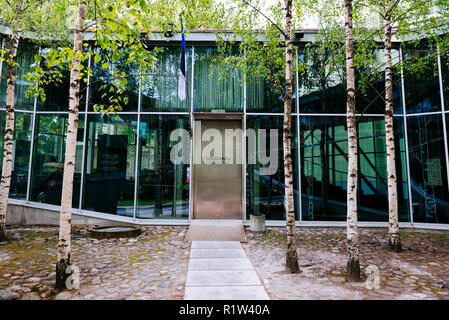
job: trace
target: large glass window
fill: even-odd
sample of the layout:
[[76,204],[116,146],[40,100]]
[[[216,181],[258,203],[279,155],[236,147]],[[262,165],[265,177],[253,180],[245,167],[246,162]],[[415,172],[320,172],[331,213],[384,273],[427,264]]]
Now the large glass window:
[[[70,69],[66,64],[62,69],[56,68],[61,74],[60,79],[43,86],[45,94],[45,102],[40,99],[37,100],[37,111],[67,111],[69,107],[70,76]],[[86,100],[87,86],[84,81],[80,81],[79,104],[79,111],[85,111]],[[41,65],[45,70],[49,70],[45,59],[42,59]],[[42,53],[46,54],[49,49],[44,48]],[[88,65],[88,61],[86,59],[83,63],[83,65]]]
[[[177,219],[188,218],[189,214],[189,184],[188,163],[183,163],[176,164],[171,161],[171,152],[173,147],[180,142],[177,140],[180,135],[174,133],[173,142],[170,137],[173,131],[179,129],[179,133],[184,129],[187,134],[190,129],[190,121],[188,116],[142,115],[140,127],[140,155],[138,171],[138,187],[137,218],[161,218],[165,219],[175,218]],[[187,138],[186,143],[190,148],[190,139]],[[188,150],[181,151],[190,154]]]
[[299,60],[304,64],[308,66],[299,73],[299,109],[301,113],[346,113],[346,95],[344,81],[344,65],[338,69],[330,68],[332,57],[318,54],[316,51],[303,49],[299,51]]
[[322,220],[329,221],[346,220],[346,215],[347,146],[347,132],[345,128],[346,119],[343,117],[320,117],[310,116],[300,118],[300,129],[301,175],[302,193],[301,197],[302,203],[302,216],[303,220]]
[[[284,186],[283,134],[283,116],[248,116],[246,121],[247,139],[247,150],[246,195],[247,219],[253,213],[257,214],[261,213],[266,215],[266,219],[271,220],[285,220],[284,196],[285,184]],[[296,117],[292,117],[292,129],[293,141],[292,145],[294,184],[295,210],[297,218],[299,217],[297,179],[297,155],[296,121]]]
[[418,113],[438,111],[441,110],[441,105],[438,69],[437,61],[433,51],[423,45],[417,47],[407,46],[403,49],[404,61],[404,77],[405,95],[406,109],[407,113]]
[[[28,89],[29,84],[25,78],[26,74],[31,71],[30,65],[34,63],[34,54],[38,51],[36,47],[29,44],[19,43],[16,60],[18,64],[16,71],[16,82],[14,95],[15,97],[15,110],[33,110],[34,106],[34,99],[32,95],[27,98],[25,93]],[[6,107],[6,88],[7,84],[6,77],[6,61],[3,61],[0,77],[0,107],[2,108]]]
[[194,112],[243,112],[244,93],[242,81],[242,75],[240,71],[227,68],[225,75],[219,71],[220,65],[220,57],[217,48],[207,48],[195,47],[194,79]]
[[[34,145],[32,165],[31,188],[30,200],[55,205],[60,205],[61,201],[63,173],[64,165],[66,135],[68,122],[68,116],[64,114],[57,115],[37,114],[36,119]],[[81,171],[82,164],[83,136],[84,124],[83,117],[81,114],[77,136],[75,166],[75,170],[73,186],[73,194],[72,207],[78,208],[79,204],[79,198]]]
[[[26,198],[30,152],[32,124],[32,114],[26,113],[15,113],[15,128],[13,146],[13,162],[9,198],[25,199]],[[0,111],[0,150],[3,151],[4,145],[4,134],[6,118],[5,111]],[[3,156],[0,159],[0,171],[2,170]]]
[[111,116],[88,115],[86,155],[85,165],[82,208],[88,210],[99,212],[128,216],[133,216],[136,149],[137,116],[121,115],[116,119]]
[[449,223],[449,200],[448,193],[446,164],[443,132],[441,115],[430,115],[428,116],[416,116],[407,118],[408,128],[410,174],[413,204],[413,216],[415,222],[438,223]]
[[190,91],[191,73],[191,56],[192,52],[191,48],[186,48],[186,64],[187,92],[186,99],[181,102],[178,96],[178,84],[180,68],[180,56],[181,50],[178,48],[163,48],[163,51],[155,54],[156,58],[156,64],[150,75],[142,72],[141,103],[141,110],[151,112],[173,111],[174,112],[189,112],[191,89]]
[[[384,117],[364,117],[359,120],[358,132],[359,138],[359,162],[360,166],[359,171],[359,220],[364,221],[388,221],[388,190],[386,152],[385,129]],[[397,187],[399,217],[400,221],[409,221],[407,178],[403,124],[403,118],[396,118],[394,122],[395,138],[395,147]]]
[[[370,54],[371,58],[371,64],[364,66],[359,66],[356,71],[357,84],[356,93],[356,105],[357,113],[364,114],[384,114],[385,110],[385,54],[384,50],[375,50]],[[392,49],[393,81],[393,105],[395,114],[399,114],[403,112],[402,103],[401,76],[399,68],[400,61],[399,50],[397,49]]]
[[[109,62],[108,68],[103,68],[104,60],[94,63],[91,60],[93,75],[90,79],[89,92],[89,111],[95,111],[94,106],[103,106],[104,110],[112,106],[120,108],[116,111],[128,111],[130,112],[137,111],[138,106],[139,84],[139,66],[133,63],[129,63],[124,55],[121,54],[119,60],[115,62]],[[116,69],[118,74],[126,73],[126,84],[122,85],[117,76],[113,74],[112,69]],[[123,89],[122,93],[118,92]]]
[[[302,197],[303,220],[346,221],[347,169],[347,140],[346,117],[302,117],[301,124]],[[388,221],[388,196],[386,166],[385,126],[383,117],[364,117],[359,119],[358,131],[359,141],[359,171],[358,191],[359,220],[364,221]],[[398,118],[394,121],[395,129],[396,161],[399,212],[400,221],[409,221],[408,206],[407,177],[404,138],[402,119]]]

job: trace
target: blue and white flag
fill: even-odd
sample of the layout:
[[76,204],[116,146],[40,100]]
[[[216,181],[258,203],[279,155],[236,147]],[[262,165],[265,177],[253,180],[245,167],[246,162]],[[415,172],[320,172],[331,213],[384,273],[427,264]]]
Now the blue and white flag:
[[185,40],[183,31],[182,18],[181,20],[181,26],[182,44],[180,62],[180,68],[178,84],[178,96],[181,101],[182,101],[187,98],[186,97],[187,84],[186,69],[185,45]]

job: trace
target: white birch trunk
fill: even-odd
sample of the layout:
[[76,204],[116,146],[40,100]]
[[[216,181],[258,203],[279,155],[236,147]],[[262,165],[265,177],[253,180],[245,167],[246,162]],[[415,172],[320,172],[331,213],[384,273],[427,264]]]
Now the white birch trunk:
[[[79,57],[75,56],[72,62],[70,79],[69,100],[69,111],[68,126],[65,155],[60,218],[58,253],[56,269],[56,289],[65,289],[67,277],[71,275],[66,273],[68,265],[70,266],[71,246],[71,217],[73,186],[73,182],[75,163],[75,156],[79,114],[78,113],[79,108],[80,74],[78,67],[81,62]],[[82,52],[83,37],[83,29],[86,10],[86,1],[80,0],[74,41],[74,49],[76,53]]]
[[393,101],[393,85],[392,64],[391,49],[392,27],[390,14],[391,8],[391,4],[390,2],[385,21],[385,39],[384,39],[386,63],[385,72],[385,85],[386,89],[385,98],[385,124],[386,146],[387,168],[388,192],[389,229],[389,248],[396,252],[401,252],[401,242],[399,233],[398,218],[398,212],[397,185],[395,159],[395,147],[393,121],[394,110]]
[[4,135],[4,143],[3,160],[0,193],[0,241],[5,240],[6,238],[6,218],[8,198],[10,189],[11,176],[12,172],[13,150],[14,131],[15,113],[14,109],[15,107],[15,64],[19,39],[17,36],[11,36],[10,45],[5,62],[6,60],[6,79],[7,83],[6,98],[6,119]]
[[292,273],[299,272],[299,268],[296,247],[295,212],[294,209],[293,184],[292,155],[291,150],[292,138],[291,121],[293,86],[293,76],[292,63],[293,57],[292,34],[291,20],[292,12],[292,0],[285,0],[286,20],[285,53],[286,51],[286,89],[284,105],[283,134],[284,167],[285,189],[286,224],[287,242],[286,269]]
[[352,0],[345,0],[345,28],[346,50],[347,93],[347,121],[348,143],[348,165],[347,188],[347,269],[346,274],[348,279],[352,281],[360,281],[360,269],[358,249],[357,212],[357,187],[358,165],[358,152],[357,125],[355,115],[356,108],[355,99],[355,79],[354,62],[353,39],[352,2]]

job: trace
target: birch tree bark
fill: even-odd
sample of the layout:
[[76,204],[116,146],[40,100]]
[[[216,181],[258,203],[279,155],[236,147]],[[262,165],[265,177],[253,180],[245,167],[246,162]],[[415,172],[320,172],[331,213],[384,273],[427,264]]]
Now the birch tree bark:
[[285,48],[286,60],[286,88],[284,106],[283,133],[284,164],[285,192],[286,221],[287,245],[286,266],[287,270],[293,273],[301,271],[299,269],[296,247],[295,215],[294,208],[293,185],[292,155],[291,150],[292,139],[291,120],[292,105],[293,87],[293,75],[292,64],[293,56],[292,33],[292,0],[285,0],[286,20]]
[[75,55],[72,61],[70,80],[69,99],[69,110],[68,127],[66,145],[62,192],[58,250],[58,254],[56,268],[56,289],[64,289],[66,286],[66,280],[71,275],[65,272],[70,265],[71,247],[71,215],[72,205],[73,183],[75,164],[75,157],[79,112],[80,71],[78,68],[81,62],[78,55],[82,52],[83,38],[83,29],[86,12],[86,1],[80,0],[78,10],[74,42],[74,47]]
[[347,268],[346,275],[349,280],[354,281],[360,281],[360,269],[358,249],[357,212],[357,200],[358,152],[357,125],[355,115],[356,108],[355,93],[355,80],[354,61],[353,36],[352,0],[345,0],[345,29],[346,51],[346,65],[347,87],[347,111],[348,155],[347,199]]
[[385,122],[386,146],[387,168],[388,194],[389,216],[389,247],[391,251],[399,252],[402,250],[398,223],[398,212],[397,185],[395,159],[395,147],[393,121],[394,108],[393,107],[393,86],[392,63],[391,49],[392,29],[391,13],[392,9],[390,0],[385,17],[385,30],[384,39],[386,66],[385,69]]
[[5,240],[6,236],[5,226],[6,228],[6,218],[8,198],[9,194],[12,170],[13,152],[14,129],[15,115],[15,64],[19,39],[16,35],[12,35],[10,39],[10,47],[7,54],[6,60],[6,79],[7,83],[6,98],[6,119],[4,135],[4,142],[3,161],[1,181],[0,192],[0,241]]

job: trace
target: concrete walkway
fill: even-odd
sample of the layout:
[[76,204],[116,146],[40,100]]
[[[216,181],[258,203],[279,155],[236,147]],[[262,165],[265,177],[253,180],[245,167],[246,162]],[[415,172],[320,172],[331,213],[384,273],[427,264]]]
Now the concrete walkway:
[[242,220],[224,219],[195,219],[191,222],[184,239],[186,241],[232,241],[247,242],[245,231],[243,225]]
[[184,299],[187,300],[269,300],[269,297],[261,283],[251,263],[247,257],[239,241],[192,241],[186,284]]

